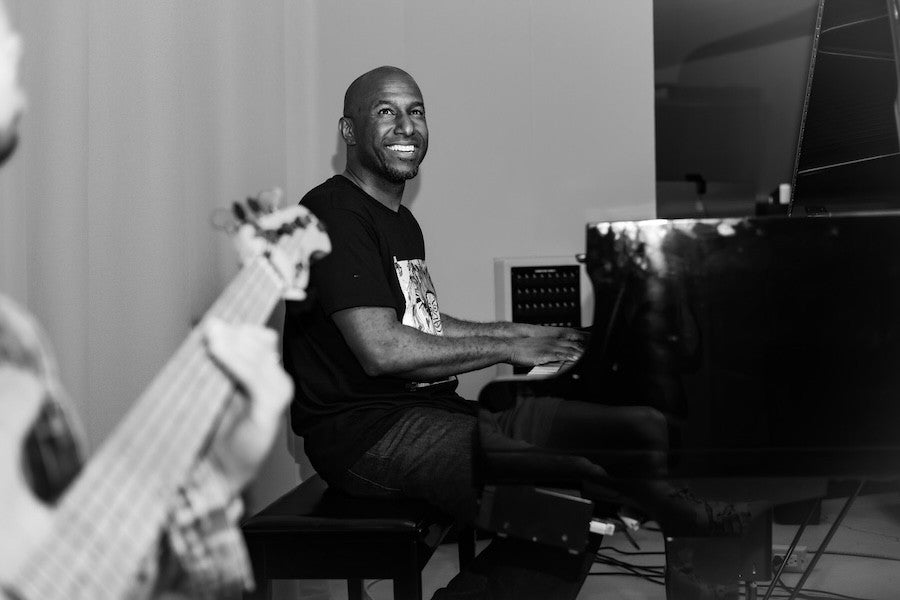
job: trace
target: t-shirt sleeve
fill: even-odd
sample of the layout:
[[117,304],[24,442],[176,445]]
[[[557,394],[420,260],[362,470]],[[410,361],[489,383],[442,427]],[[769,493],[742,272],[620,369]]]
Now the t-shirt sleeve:
[[394,308],[395,302],[389,282],[386,278],[377,235],[373,226],[357,213],[343,209],[331,209],[317,216],[325,223],[332,247],[331,254],[314,264],[311,275],[311,283],[325,313],[330,315],[337,311],[349,308],[365,306],[382,306]]

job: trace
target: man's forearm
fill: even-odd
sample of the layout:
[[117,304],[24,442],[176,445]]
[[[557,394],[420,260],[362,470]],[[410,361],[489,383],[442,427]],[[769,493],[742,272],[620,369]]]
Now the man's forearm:
[[436,336],[415,331],[411,331],[409,336],[395,342],[394,347],[385,355],[393,357],[393,361],[383,366],[386,374],[419,381],[432,381],[510,361],[510,346],[504,338],[489,336]]
[[[517,324],[481,324],[465,322],[449,317],[444,335],[435,335],[401,324],[392,310],[381,307],[359,307],[334,313],[333,318],[348,345],[368,376],[393,376],[419,381],[431,381],[505,362],[523,366],[531,366],[559,360],[577,359],[584,347],[579,340],[551,334],[537,335],[517,335],[521,327],[565,333],[564,329]],[[483,332],[478,335],[463,335],[467,332]],[[496,332],[485,336],[484,332]]]
[[483,336],[499,338],[526,337],[534,334],[534,329],[531,325],[503,321],[487,322],[475,322],[458,319],[442,312],[441,317],[444,335],[452,338],[476,336]]
[[443,333],[449,337],[485,336],[504,339],[527,337],[558,337],[576,340],[584,340],[587,336],[575,330],[568,328],[502,321],[488,322],[475,322],[458,319],[442,312]]
[[391,375],[418,381],[432,381],[502,363],[509,363],[522,366],[531,366],[559,360],[576,360],[581,354],[582,348],[581,343],[560,338],[520,336],[516,337],[474,336],[459,337],[437,336],[412,330],[396,338],[390,346],[384,346],[378,375]]

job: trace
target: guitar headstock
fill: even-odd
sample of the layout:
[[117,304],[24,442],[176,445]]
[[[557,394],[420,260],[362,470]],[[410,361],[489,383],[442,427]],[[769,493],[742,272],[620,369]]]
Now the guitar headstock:
[[311,262],[331,252],[330,240],[323,225],[312,212],[300,205],[282,207],[283,193],[280,188],[260,192],[256,197],[247,197],[245,204],[233,203],[232,210],[235,221],[230,228],[242,262],[246,263],[264,255],[283,279],[285,286],[284,298],[292,300],[302,300],[306,298],[306,289],[309,279],[309,269]]

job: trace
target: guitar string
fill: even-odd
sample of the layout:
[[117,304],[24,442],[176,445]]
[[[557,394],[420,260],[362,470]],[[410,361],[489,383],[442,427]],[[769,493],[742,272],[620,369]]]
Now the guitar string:
[[[227,320],[232,317],[228,314],[231,307],[222,305],[226,305],[234,302],[234,299],[230,297],[230,294],[224,294],[221,302],[219,302],[210,309],[209,314],[212,315],[223,317]],[[193,422],[195,418],[189,415],[191,413],[183,414],[179,414],[181,411],[177,411],[169,414],[177,420],[175,421],[185,424],[185,430],[196,437],[196,424]],[[211,384],[220,383],[224,384],[224,390],[227,394],[227,389],[229,386],[230,382],[226,380],[218,382],[216,382],[214,376],[207,375],[203,374],[206,376],[198,378],[198,379],[202,380],[201,383]],[[164,383],[167,382],[176,389],[181,384],[180,377],[176,378],[171,378],[165,377],[166,372],[165,370],[160,378]],[[150,420],[144,422],[142,428],[138,431],[148,431],[152,434],[154,428],[147,427],[152,423],[155,417],[152,413],[156,411],[151,411]],[[190,340],[191,335],[182,348],[186,348],[193,352],[197,349],[192,347],[200,344],[190,342],[197,342],[197,340]],[[187,363],[187,367],[200,368],[202,374],[203,362],[201,359],[201,365],[197,366],[192,363],[198,362],[195,358],[196,354],[193,355]],[[185,403],[182,403],[182,407],[201,406],[205,403],[202,402],[189,402]],[[259,303],[255,298],[250,298],[245,291],[242,295],[245,300],[249,298],[248,304]],[[115,477],[109,478],[110,473],[106,473],[105,478],[101,481],[106,481],[111,482],[115,481]],[[171,443],[169,447],[182,451],[177,453],[184,456],[183,448],[179,448],[172,444]],[[253,275],[256,273],[263,273],[265,269],[252,269],[250,274]],[[106,511],[110,510],[110,505],[106,504],[101,507]],[[167,402],[158,402],[155,406],[166,406]],[[166,428],[167,437],[172,435],[174,432],[168,430],[168,428]],[[252,290],[260,290],[261,288],[257,286],[254,286],[249,288]],[[182,369],[182,372],[189,372],[191,369]],[[149,495],[146,494],[142,495],[138,495],[138,498],[142,496],[146,498]],[[147,392],[156,391],[152,385],[151,389]],[[103,495],[94,495],[93,498],[99,498]],[[176,353],[176,358],[180,358],[179,355],[183,352]],[[247,310],[246,307],[241,306],[237,309],[243,309]],[[198,390],[198,393],[203,393],[207,390]],[[202,358],[206,358],[204,349]],[[175,389],[171,390],[167,390],[167,395]],[[203,397],[208,397],[209,393],[205,393]],[[109,523],[114,523],[116,520],[110,520]],[[181,397],[189,397],[186,393]],[[243,285],[239,286],[234,286],[234,288],[243,287]],[[207,361],[211,364],[205,366],[212,366],[211,361]],[[257,291],[257,295],[261,295],[261,292]],[[129,535],[128,537],[133,539],[133,536]],[[107,540],[103,543],[107,543],[111,540]],[[221,314],[216,315],[217,311]],[[138,474],[141,470],[137,469]],[[85,550],[82,546],[81,551]],[[271,306],[265,308],[271,309]],[[258,319],[264,318],[264,315]],[[181,391],[184,392],[183,386]],[[191,459],[186,462],[190,463]],[[143,522],[147,522],[146,518]],[[228,288],[231,290],[232,286]],[[240,310],[236,311],[240,313]],[[145,485],[140,487],[146,487]],[[86,512],[92,512],[91,510]]]
[[[205,425],[214,420],[226,398],[230,383],[213,365],[204,352],[200,357],[195,353],[193,363],[200,361],[200,365],[188,363],[190,371],[193,367],[199,369],[199,375],[186,385],[182,377],[169,381],[170,389],[182,388],[178,392],[179,399],[188,400],[177,407],[182,410],[173,412],[168,420],[179,425],[179,432],[174,432],[170,427],[166,433],[176,439],[197,438],[197,431],[201,422]],[[181,463],[178,468],[170,469],[167,475],[174,473],[179,475],[192,460],[183,458],[192,456],[194,448],[184,448],[171,444],[163,448],[170,449],[169,455],[162,460],[169,463]],[[215,406],[211,403],[193,401],[199,397],[216,399]],[[143,464],[136,464],[136,473],[143,473],[147,470]],[[156,489],[174,489],[174,486],[165,485],[161,481]],[[147,484],[142,477],[136,484],[143,486]],[[197,450],[202,441],[198,439]],[[141,456],[151,457],[146,453]],[[254,286],[250,289],[260,289]],[[243,315],[245,320],[249,315]]]
[[[257,303],[257,312],[263,313],[252,319],[248,318],[245,320],[250,320],[253,322],[262,322],[269,313],[277,300],[277,294],[275,294],[276,297],[270,302]],[[226,305],[233,301],[227,293],[210,309],[209,314],[213,315],[217,312],[220,312],[224,314],[229,311],[222,309],[222,305]],[[283,247],[293,245],[296,247],[294,253],[296,253],[296,249],[303,249],[300,244],[301,240],[297,240],[297,236],[292,236],[289,238],[284,238],[278,243]],[[264,267],[259,271],[268,271],[269,283],[272,284],[276,281],[280,280],[278,276],[267,262],[261,261]],[[233,285],[229,286],[229,290],[240,290],[243,298],[249,297],[242,291],[243,285]],[[225,386],[221,395],[227,394],[228,389],[228,382],[224,382]],[[183,348],[191,346],[189,338],[182,346]],[[251,290],[261,290],[261,287],[253,286],[252,285]],[[202,403],[195,402],[191,404],[204,404]],[[162,373],[160,379],[165,379]],[[108,522],[114,523],[117,521],[113,520]],[[169,362],[175,362],[174,358]],[[251,300],[250,304],[255,304]],[[290,248],[286,249],[290,252]],[[176,352],[176,357],[179,355]],[[91,548],[96,550],[96,547]]]
[[[77,515],[83,517],[77,520],[75,524],[79,524],[90,529],[98,522],[88,517],[94,511],[92,511],[83,506]],[[115,552],[117,546],[116,541],[108,538],[103,538],[107,548],[111,548]],[[92,544],[88,549],[91,550],[84,558],[91,557],[91,560],[97,552],[98,548]],[[103,481],[113,482],[117,482],[120,478],[111,473],[106,473],[107,478]],[[119,522],[117,515],[113,514],[110,512],[106,512],[105,516],[111,518],[112,522]],[[85,489],[90,489],[92,493],[101,492],[104,490],[95,490],[90,487]],[[91,497],[103,497],[103,493]],[[136,504],[135,509],[140,508],[140,506]],[[86,534],[92,533],[90,531],[83,532]],[[108,510],[111,510],[115,507],[109,507]],[[76,539],[82,537],[75,535]],[[78,572],[78,567],[73,571]],[[170,432],[171,436],[174,432]],[[146,498],[146,494],[142,497]],[[153,519],[147,519],[151,521]]]
[[[223,377],[217,377],[219,374],[218,368],[213,365],[212,361],[208,359],[205,352],[193,354],[194,363],[199,359],[200,364],[198,368],[203,369],[204,368],[209,371],[208,376],[215,378],[210,383],[203,377],[194,378],[195,383],[193,387],[200,386],[207,386],[219,379],[227,386],[231,382]],[[184,392],[186,386],[182,378],[169,380],[169,384],[171,388],[175,388],[179,395],[187,398],[194,397],[199,394],[210,394],[204,389],[189,394]],[[172,419],[175,423],[182,423],[188,420],[187,433],[190,437],[195,437],[196,435],[192,428],[192,423],[193,419],[188,415],[179,415],[173,412]],[[260,320],[266,315],[250,315],[247,309],[242,307],[240,312],[243,312],[242,320]],[[202,403],[190,401],[182,403],[180,407],[182,409],[202,408]],[[246,303],[252,306],[261,306],[259,301],[242,293],[242,298],[246,300]],[[261,290],[259,283],[253,281],[251,285],[250,289],[255,290]],[[256,310],[261,313],[266,313],[270,307],[266,306]],[[180,455],[184,454],[180,448],[173,448],[173,451]],[[172,432],[164,432],[168,437]],[[194,366],[189,362],[185,361],[190,366]],[[185,369],[185,373],[191,369]],[[189,388],[193,392],[194,388]],[[177,402],[175,407],[179,407]]]
[[[162,379],[170,382],[175,385],[178,385],[179,381],[175,379],[163,377]],[[104,537],[104,542],[108,548],[113,545],[109,543],[114,541]],[[107,474],[107,478],[103,481],[116,482],[116,477],[109,478],[109,474]],[[110,522],[122,522],[118,519],[110,519],[109,523]],[[152,519],[146,519],[145,517],[144,522],[149,522],[154,520]],[[102,493],[101,495],[96,495],[91,497],[97,498],[102,497]],[[147,498],[148,494],[146,494],[137,497]],[[172,431],[168,431],[169,435],[173,435],[175,433]],[[93,511],[87,511],[81,514],[88,514]],[[112,507],[106,506],[107,511]],[[188,343],[187,346],[193,346],[193,344]],[[189,363],[187,363],[189,367],[194,366]],[[89,519],[88,523],[90,526],[92,523]],[[227,313],[222,313],[223,315],[227,317]],[[166,403],[162,402],[158,403],[163,405]],[[96,520],[92,522],[96,525]],[[215,310],[211,313],[215,314]],[[146,518],[150,515],[145,515]],[[185,372],[189,370],[190,369],[186,369]],[[146,482],[144,482],[145,486],[146,488]],[[108,580],[107,583],[111,583]],[[109,515],[109,512],[106,513]],[[191,419],[187,419],[188,421]]]
[[[151,403],[145,402],[139,405],[148,409],[135,411],[133,418],[123,424],[122,433],[110,445],[111,449],[128,454],[133,447],[138,450],[137,457],[146,456],[142,449],[156,445],[158,435],[162,434],[168,437],[178,439],[180,430],[177,423],[183,423],[186,416],[179,414],[184,408],[196,403],[189,401],[196,395],[192,385],[203,385],[206,374],[202,370],[205,356],[198,351],[201,345],[200,333],[193,333],[174,358],[173,363],[178,367],[173,376],[172,369],[166,369],[145,396],[168,399],[175,390],[180,391],[183,402],[162,401]],[[103,473],[104,481],[117,481],[119,476],[124,474],[114,471]],[[227,318],[230,307],[214,307],[212,314]],[[131,470],[136,466],[118,458],[116,465],[119,471],[126,469]],[[168,420],[174,424],[167,427],[149,427],[155,423],[164,423]],[[189,377],[188,383],[182,380]]]

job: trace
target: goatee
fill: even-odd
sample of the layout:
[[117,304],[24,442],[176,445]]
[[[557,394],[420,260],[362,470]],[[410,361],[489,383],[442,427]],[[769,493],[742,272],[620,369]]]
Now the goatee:
[[418,165],[409,170],[401,170],[388,167],[386,174],[388,179],[393,183],[402,183],[417,176],[418,170]]

